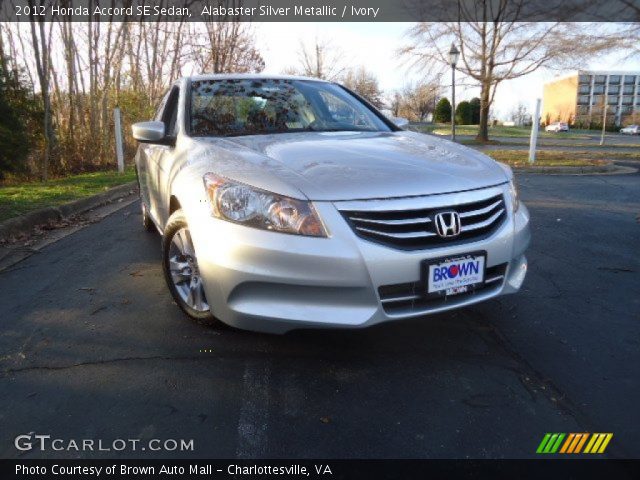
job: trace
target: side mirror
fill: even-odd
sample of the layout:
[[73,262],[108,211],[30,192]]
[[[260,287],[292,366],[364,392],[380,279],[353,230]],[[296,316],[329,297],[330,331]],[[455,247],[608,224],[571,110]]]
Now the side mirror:
[[155,121],[148,121],[146,122],[140,122],[132,125],[132,135],[137,141],[151,143],[162,142],[165,138],[165,125],[163,122]]
[[394,117],[393,119],[392,117],[392,121],[397,127],[401,128],[405,128],[409,123],[408,119],[399,117]]

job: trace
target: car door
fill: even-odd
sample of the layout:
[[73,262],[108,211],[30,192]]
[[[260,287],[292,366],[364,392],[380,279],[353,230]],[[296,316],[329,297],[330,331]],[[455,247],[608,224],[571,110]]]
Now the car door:
[[[155,184],[153,178],[154,162],[152,158],[157,152],[155,144],[147,143],[140,143],[138,147],[136,158],[136,172],[137,172],[141,198],[154,219],[156,219],[152,206],[154,202],[155,192],[154,194]],[[154,120],[161,121],[166,103],[169,97],[170,90],[163,97],[156,111],[156,115],[154,116]]]
[[177,112],[177,101],[180,89],[175,85],[166,94],[154,120],[161,121],[165,124],[165,140],[157,143],[147,143],[143,145],[141,154],[144,158],[143,162],[146,171],[141,176],[145,177],[148,193],[147,204],[152,217],[161,228],[165,226],[168,202],[166,186],[162,180],[163,176],[162,167],[172,155],[174,147],[168,140],[175,137],[175,116]]
[[179,96],[180,90],[178,86],[174,86],[169,93],[166,105],[163,113],[162,120],[165,124],[166,143],[159,145],[154,158],[154,164],[156,190],[158,191],[156,206],[156,218],[164,225],[168,219],[169,215],[169,199],[170,195],[169,186],[169,180],[171,173],[171,168],[174,163],[175,157],[175,141],[177,134],[177,123]]
[[[158,192],[158,187],[156,179],[157,175],[156,168],[157,163],[156,158],[161,153],[160,145],[155,143],[140,143],[137,154],[136,163],[140,192],[142,201],[146,204],[148,211],[156,222],[159,223],[159,218],[157,214]],[[171,93],[170,89],[163,97],[156,111],[154,121],[162,121],[166,105]]]

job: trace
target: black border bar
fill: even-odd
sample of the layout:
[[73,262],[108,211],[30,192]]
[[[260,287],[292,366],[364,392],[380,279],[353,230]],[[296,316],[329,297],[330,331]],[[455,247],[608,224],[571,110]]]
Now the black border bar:
[[159,21],[196,22],[201,21],[296,22],[434,22],[452,21],[473,22],[511,21],[561,22],[640,22],[640,0],[14,0],[0,2],[0,21],[28,21],[35,19],[74,21]]
[[[295,479],[370,480],[457,479],[534,480],[569,479],[584,480],[594,478],[623,480],[640,478],[640,460],[584,459],[481,460],[224,460],[6,460],[0,460],[0,478],[45,479],[121,479],[152,478],[169,479]],[[54,474],[62,469],[76,473]],[[160,473],[163,466],[168,473]],[[24,473],[24,467],[33,473]],[[94,474],[100,466],[100,475]]]

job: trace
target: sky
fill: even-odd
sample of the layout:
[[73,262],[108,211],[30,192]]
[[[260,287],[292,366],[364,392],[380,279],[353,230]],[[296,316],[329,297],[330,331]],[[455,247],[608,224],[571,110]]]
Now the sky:
[[[265,23],[253,24],[266,65],[265,73],[281,73],[288,67],[298,64],[298,52],[301,40],[311,45],[316,38],[323,39],[329,38],[333,44],[343,50],[345,64],[356,66],[363,65],[378,78],[380,86],[386,93],[401,88],[409,82],[419,80],[420,73],[398,58],[397,51],[401,46],[407,43],[406,33],[412,24],[383,22],[371,23]],[[536,98],[542,98],[542,88],[544,83],[570,71],[553,71],[542,69],[519,79],[504,82],[498,88],[492,114],[502,120],[508,120],[512,109],[521,102],[533,113]],[[640,71],[640,61],[623,60],[617,56],[611,55],[584,66],[584,69],[601,70],[629,70]],[[456,101],[467,100],[479,94],[479,89],[474,87],[457,87],[456,92]],[[444,92],[450,99],[450,87]]]

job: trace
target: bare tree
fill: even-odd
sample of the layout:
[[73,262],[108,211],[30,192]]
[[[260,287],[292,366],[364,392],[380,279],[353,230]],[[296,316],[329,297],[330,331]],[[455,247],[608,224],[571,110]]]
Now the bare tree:
[[357,68],[348,70],[342,81],[345,86],[364,98],[379,109],[383,106],[382,93],[379,87],[378,80],[375,75],[368,71],[362,66]]
[[[43,106],[43,131],[45,141],[41,171],[41,176],[43,182],[48,180],[51,152],[54,141],[54,134],[52,124],[52,117],[50,91],[50,44],[51,32],[46,31],[44,17],[31,14],[29,19],[31,31],[33,52],[35,62],[39,81]],[[31,12],[35,11],[32,0],[28,0]]]
[[308,45],[301,41],[298,53],[299,61],[299,66],[287,68],[287,72],[332,81],[336,81],[344,74],[346,69],[342,60],[344,56],[343,52],[329,41],[321,40],[316,37],[312,45]]
[[413,121],[423,122],[427,120],[428,116],[434,112],[436,103],[441,95],[442,88],[435,78],[431,80],[425,80],[412,84],[406,85],[398,94],[397,116],[405,117]]
[[76,108],[75,101],[77,97],[77,78],[76,63],[77,49],[74,36],[74,31],[72,27],[73,23],[69,21],[60,21],[61,40],[63,45],[67,78],[68,123],[67,126],[67,136],[70,143],[74,145],[75,141]]
[[[31,46],[25,43],[21,30],[22,23],[10,22],[3,22],[0,26],[0,33],[6,41],[3,40],[8,51],[6,57],[9,67],[11,71],[22,71],[27,75],[31,88],[35,85],[34,77],[30,63],[33,58]],[[22,55],[28,51],[29,55]]]
[[402,105],[402,95],[399,91],[395,91],[390,98],[387,103],[390,111],[394,117],[400,117],[400,112]]
[[[625,13],[620,15],[626,17],[635,17],[635,21],[607,25],[610,30],[608,35],[612,41],[616,41],[625,52],[627,58],[640,58],[640,5],[636,0],[618,0],[617,3],[623,6]],[[617,2],[615,0],[611,0],[612,5]]]
[[[217,72],[248,72],[261,70],[265,67],[250,24],[229,16],[226,21],[194,24],[182,19],[163,17],[154,22],[133,22],[126,18],[103,18],[99,22],[92,16],[85,22],[73,22],[69,16],[47,19],[33,14],[29,22],[0,22],[0,56],[4,57],[9,69],[20,72],[25,84],[42,103],[44,114],[41,140],[37,144],[38,169],[44,180],[51,174],[113,164],[114,158],[114,144],[111,112],[115,106],[120,106],[125,126],[150,117],[154,106],[168,86],[190,65],[202,71]],[[90,11],[97,4],[109,4],[113,1],[87,0]],[[159,7],[174,4],[176,0],[158,0]],[[59,0],[68,7],[78,3],[71,0]],[[218,0],[230,5],[242,0]]]
[[520,126],[525,125],[529,121],[531,117],[525,104],[520,101],[512,110],[510,114],[511,119],[515,125]]
[[171,82],[181,75],[188,56],[184,46],[185,28],[185,19],[181,17],[180,21],[170,21],[164,20],[151,23],[142,21],[136,24],[129,24],[124,46],[126,63],[126,81],[131,89],[144,92],[150,101],[156,103]]
[[229,17],[222,21],[211,21],[191,24],[192,31],[188,38],[195,39],[189,45],[191,58],[196,64],[201,72],[218,73],[238,73],[259,72],[264,69],[265,63],[255,43],[250,24],[241,21],[236,17]]
[[526,0],[501,1],[483,0],[458,1],[453,4],[457,7],[459,22],[421,23],[410,29],[411,43],[400,50],[416,68],[428,69],[437,64],[449,64],[448,52],[452,43],[458,46],[461,53],[457,68],[461,73],[481,86],[480,123],[477,139],[484,142],[488,141],[488,125],[490,108],[494,100],[498,85],[504,81],[524,76],[544,66],[577,66],[584,63],[585,58],[604,52],[616,45],[605,35],[601,35],[597,26],[586,29],[581,24],[525,22],[518,21]]

